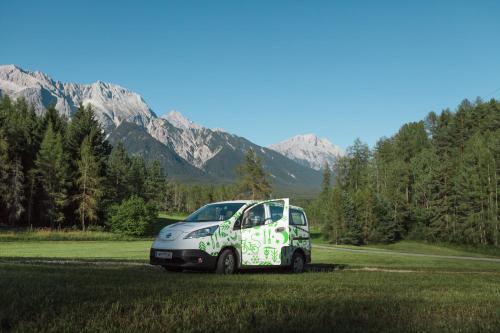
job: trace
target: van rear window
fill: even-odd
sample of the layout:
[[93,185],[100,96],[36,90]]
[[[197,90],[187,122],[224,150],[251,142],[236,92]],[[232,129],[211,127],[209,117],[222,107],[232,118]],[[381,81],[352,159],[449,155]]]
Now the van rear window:
[[298,210],[292,209],[290,211],[290,224],[292,225],[305,226],[306,224],[306,220],[303,212]]

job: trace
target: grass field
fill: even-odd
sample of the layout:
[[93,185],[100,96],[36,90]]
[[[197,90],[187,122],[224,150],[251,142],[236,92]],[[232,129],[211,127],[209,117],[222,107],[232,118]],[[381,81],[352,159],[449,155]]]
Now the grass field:
[[478,257],[477,253],[434,245],[412,242],[389,246],[371,246],[363,253],[346,251],[347,247],[334,247],[318,241],[313,249],[313,271],[299,275],[287,274],[281,271],[247,272],[233,276],[219,276],[208,273],[171,273],[147,264],[151,240],[53,240],[49,238],[15,241],[0,241],[0,331],[165,331],[169,332],[286,331],[344,331],[375,332],[425,331],[496,332],[500,331],[500,262],[427,256],[407,256],[400,252],[471,257]]

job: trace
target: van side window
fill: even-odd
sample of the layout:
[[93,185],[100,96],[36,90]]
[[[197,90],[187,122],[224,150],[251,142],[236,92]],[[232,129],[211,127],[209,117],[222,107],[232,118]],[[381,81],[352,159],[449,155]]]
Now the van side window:
[[278,201],[274,202],[268,203],[271,221],[274,222],[278,221],[278,220],[282,219],[284,210],[284,202],[282,201]]
[[264,206],[263,204],[259,204],[248,211],[244,215],[242,228],[251,228],[257,226],[263,225],[265,221],[265,211]]
[[306,220],[303,212],[295,209],[290,209],[290,223],[291,225],[304,226],[306,225]]

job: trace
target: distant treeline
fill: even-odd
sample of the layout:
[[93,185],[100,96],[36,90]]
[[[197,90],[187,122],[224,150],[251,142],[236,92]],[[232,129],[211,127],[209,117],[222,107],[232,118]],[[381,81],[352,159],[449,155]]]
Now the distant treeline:
[[[72,117],[71,121],[61,116],[55,108],[49,107],[43,116],[37,116],[33,108],[23,99],[14,101],[4,96],[0,101],[0,223],[12,226],[65,227],[76,225],[84,229],[93,225],[104,225],[108,208],[134,195],[154,204],[160,209],[170,206],[183,210],[193,206],[185,194],[181,195],[176,185],[169,186],[164,172],[158,162],[153,160],[148,166],[140,156],[128,156],[121,143],[112,148],[105,139],[105,135],[90,106],[86,107],[80,106]],[[170,190],[173,194],[175,205],[167,204],[165,198]]]
[[[500,104],[497,100],[471,102],[464,100],[454,113],[446,109],[438,115],[432,111],[423,122],[405,124],[394,137],[381,139],[373,149],[358,140],[347,150],[347,154],[325,172],[322,193],[315,199],[298,203],[305,207],[312,223],[320,226],[331,241],[337,243],[362,244],[373,242],[391,242],[406,238],[474,244],[499,244],[500,236],[498,202],[500,143]],[[223,185],[187,185],[170,180],[158,161],[145,162],[140,156],[129,156],[121,143],[113,147],[105,140],[105,135],[90,106],[78,108],[69,121],[50,106],[40,117],[23,98],[13,101],[6,96],[0,99],[0,225],[46,227],[71,227],[105,226],[118,205],[134,197],[134,207],[143,202],[157,209],[174,212],[190,212],[209,202],[240,198],[267,198],[271,196],[272,188],[258,158],[252,150],[247,153],[246,160],[238,169],[238,183]]]
[[380,139],[372,150],[365,144],[357,140],[347,150],[346,156],[339,159],[332,169],[335,175],[335,186],[330,187],[330,172],[325,172],[322,194],[308,206],[310,215],[315,222],[319,223],[331,241],[337,243],[364,244],[372,242],[391,242],[409,237],[428,240],[484,245],[489,244],[500,245],[500,228],[498,204],[499,198],[500,142],[500,103],[495,100],[484,102],[478,99],[474,104],[464,99],[455,112],[445,110],[439,114],[432,112],[422,121],[403,125],[394,137]]
[[[109,214],[117,211],[116,206],[123,203],[126,211],[128,206],[137,207],[142,202],[159,210],[178,212],[190,212],[209,202],[245,197],[262,198],[270,196],[271,188],[267,181],[259,159],[252,150],[248,152],[245,163],[237,169],[241,179],[238,183],[227,185],[186,185],[167,179],[168,170],[163,170],[158,161],[145,162],[140,156],[129,156],[121,143],[112,147],[105,138],[105,134],[90,105],[85,107],[80,105],[69,121],[51,106],[39,117],[32,106],[21,98],[14,101],[6,96],[0,98],[0,226],[67,227],[76,226],[81,228],[106,226],[110,218]],[[134,203],[127,202],[131,197]]]

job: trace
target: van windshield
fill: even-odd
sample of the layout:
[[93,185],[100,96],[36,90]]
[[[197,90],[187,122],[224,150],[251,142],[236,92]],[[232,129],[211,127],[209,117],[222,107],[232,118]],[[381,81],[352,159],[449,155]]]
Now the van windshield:
[[200,222],[219,221],[223,221],[228,219],[232,217],[245,203],[218,203],[216,204],[210,204],[203,207],[199,209],[187,217],[184,221],[189,222]]

